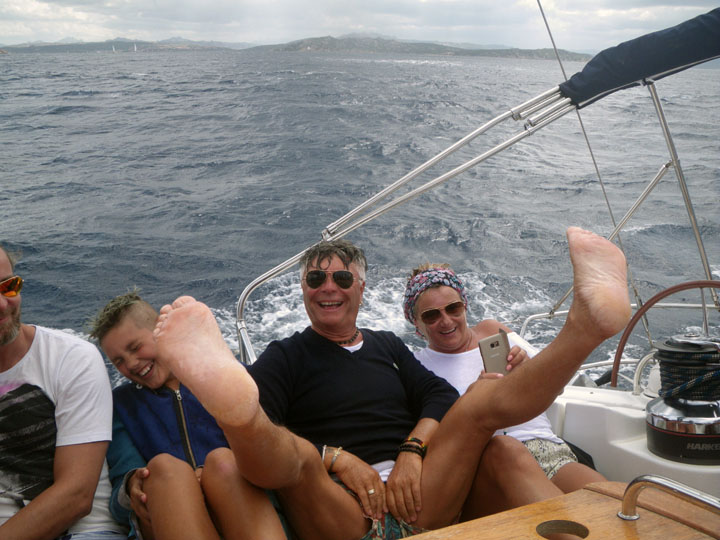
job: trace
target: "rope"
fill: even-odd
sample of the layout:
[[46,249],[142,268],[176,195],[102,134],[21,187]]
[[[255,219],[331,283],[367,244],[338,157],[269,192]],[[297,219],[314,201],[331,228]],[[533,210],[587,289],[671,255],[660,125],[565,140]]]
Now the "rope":
[[[579,110],[575,109],[579,124],[599,183],[607,208],[613,229],[617,228],[617,224],[607,193],[600,170]],[[558,51],[553,35],[540,0],[536,0],[553,48],[565,82],[568,80],[566,72]],[[643,303],[632,272],[628,264],[627,269],[629,283],[639,308]],[[642,316],[642,323],[647,337],[650,343],[652,343],[648,321],[646,316]],[[624,247],[619,232],[616,237],[619,247],[624,254]],[[551,309],[552,314],[564,301],[567,296]]]
[[[715,401],[720,399],[720,370],[709,371],[699,375],[703,368],[684,368],[680,369],[669,367],[661,363],[661,378],[662,382],[659,394],[662,398],[677,397],[687,399],[705,401]],[[690,380],[686,380],[688,376],[695,377]],[[683,380],[687,381],[680,383]]]
[[673,338],[659,345],[654,357],[660,364],[661,388],[659,395],[664,398],[679,398],[703,401],[715,401],[720,399],[720,351],[706,345],[702,346],[678,343]]

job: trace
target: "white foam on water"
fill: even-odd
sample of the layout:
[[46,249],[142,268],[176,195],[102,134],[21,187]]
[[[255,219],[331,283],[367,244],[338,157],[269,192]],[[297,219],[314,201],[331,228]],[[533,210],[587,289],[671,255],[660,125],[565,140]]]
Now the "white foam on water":
[[[249,336],[256,354],[260,354],[270,341],[287,337],[293,333],[302,330],[310,324],[303,303],[298,270],[274,278],[250,295],[244,314]],[[359,327],[390,331],[396,334],[413,350],[425,346],[424,341],[416,335],[413,326],[405,320],[403,313],[403,302],[406,277],[381,277],[375,280],[370,274],[357,320]],[[480,275],[474,272],[458,274],[460,278],[468,284],[469,323],[474,324],[485,318],[494,318],[519,331],[523,318],[532,313],[549,310],[552,303],[545,293],[534,287],[528,287],[528,297],[521,301],[509,301],[504,297],[496,297],[488,293]],[[227,343],[234,351],[238,351],[238,344],[234,310],[220,309],[214,312]],[[526,339],[541,348],[552,340],[561,322],[554,321],[550,324],[542,322],[530,327]]]

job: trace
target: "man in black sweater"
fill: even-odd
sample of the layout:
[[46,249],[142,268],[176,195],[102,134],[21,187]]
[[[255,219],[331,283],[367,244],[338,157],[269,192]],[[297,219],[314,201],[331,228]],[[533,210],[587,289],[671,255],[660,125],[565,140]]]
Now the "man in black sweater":
[[476,514],[479,508],[508,508],[558,494],[529,454],[517,452],[508,437],[491,437],[496,429],[520,423],[544,411],[593,349],[623,328],[630,314],[623,254],[611,243],[579,228],[567,230],[574,273],[574,299],[565,324],[556,339],[530,362],[516,367],[508,376],[479,380],[459,400],[446,382],[422,368],[392,333],[357,329],[356,320],[363,293],[366,264],[362,251],[346,242],[321,243],[307,251],[301,262],[302,290],[311,326],[303,332],[271,344],[248,373],[227,347],[208,307],[187,296],[163,308],[155,332],[160,362],[166,362],[182,382],[188,386],[223,428],[245,477],[260,487],[277,490],[288,518],[300,538],[327,539],[396,538],[451,524],[465,508]]

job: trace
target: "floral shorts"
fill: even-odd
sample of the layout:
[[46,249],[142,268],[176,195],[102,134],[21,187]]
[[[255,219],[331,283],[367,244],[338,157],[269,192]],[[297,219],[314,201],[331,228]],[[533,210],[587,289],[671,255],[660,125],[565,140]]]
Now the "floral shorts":
[[523,442],[550,480],[555,475],[561,467],[568,463],[578,462],[577,458],[568,445],[563,442],[557,443],[544,439],[531,439]]
[[[358,540],[393,540],[410,537],[428,531],[422,528],[408,524],[402,520],[398,521],[391,513],[386,513],[381,520],[372,519],[372,524],[370,530]],[[359,499],[355,493],[342,483],[336,475],[332,475],[332,479],[341,486],[360,503]],[[367,516],[364,517],[371,519]]]
[[428,531],[426,530],[409,524],[401,520],[399,521],[389,513],[381,520],[373,520],[371,528],[360,540],[393,540],[410,537]]

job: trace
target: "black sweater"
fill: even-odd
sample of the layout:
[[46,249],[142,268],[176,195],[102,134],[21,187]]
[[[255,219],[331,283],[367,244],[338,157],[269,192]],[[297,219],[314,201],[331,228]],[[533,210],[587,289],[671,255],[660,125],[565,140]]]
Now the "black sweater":
[[281,341],[273,341],[249,369],[259,388],[261,405],[271,419],[318,446],[341,446],[370,464],[396,458],[399,444],[405,439],[421,418],[441,419],[458,397],[457,391],[448,383],[422,366],[399,338],[390,332],[362,329],[363,344],[360,350],[352,353],[308,328]]

